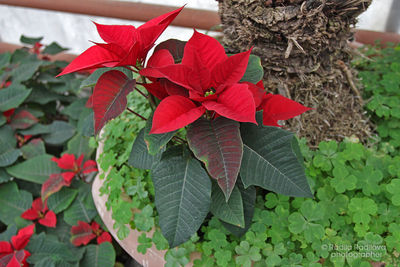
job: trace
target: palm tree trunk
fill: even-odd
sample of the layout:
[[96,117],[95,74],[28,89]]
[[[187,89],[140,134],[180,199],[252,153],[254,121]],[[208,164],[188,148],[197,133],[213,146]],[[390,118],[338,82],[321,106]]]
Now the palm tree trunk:
[[349,66],[351,51],[347,42],[353,35],[352,28],[356,22],[356,17],[369,6],[372,0],[220,0],[219,9],[224,35],[223,42],[229,52],[240,52],[248,49],[253,46],[253,52],[261,58],[265,73],[264,81],[267,91],[275,93],[279,93],[316,109],[303,115],[298,119],[291,120],[288,127],[302,136],[306,136],[312,144],[317,144],[322,140],[333,139],[340,140],[345,136],[356,136],[363,140],[370,134],[369,124],[363,115],[362,102],[358,88],[356,87],[353,73]]

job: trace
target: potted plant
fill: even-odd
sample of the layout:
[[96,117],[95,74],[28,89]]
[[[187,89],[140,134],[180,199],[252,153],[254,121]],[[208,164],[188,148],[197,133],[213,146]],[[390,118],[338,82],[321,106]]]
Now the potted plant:
[[[250,227],[254,209],[257,188],[268,190],[289,196],[313,197],[305,175],[297,139],[293,134],[279,128],[278,122],[298,115],[310,109],[282,96],[265,93],[262,83],[263,71],[258,57],[251,55],[251,50],[235,55],[227,55],[217,40],[196,31],[188,42],[171,39],[156,46],[152,55],[145,64],[146,55],[158,37],[180,12],[181,8],[151,20],[138,28],[124,25],[95,25],[105,44],[95,44],[70,63],[59,75],[95,68],[123,67],[125,71],[114,69],[97,71],[96,75],[100,75],[95,84],[92,95],[87,104],[94,110],[94,130],[97,135],[105,124],[127,110],[146,123],[133,134],[135,138],[130,151],[129,164],[138,169],[149,170],[155,193],[155,204],[162,234],[171,249],[193,238],[207,217],[212,214],[222,222],[230,231],[242,234]],[[143,114],[135,107],[127,105],[127,96],[133,91],[141,95],[147,102],[149,117]],[[128,211],[134,206],[133,200],[127,197]],[[140,214],[147,212],[145,206]],[[137,228],[148,228],[151,223],[142,227]]]

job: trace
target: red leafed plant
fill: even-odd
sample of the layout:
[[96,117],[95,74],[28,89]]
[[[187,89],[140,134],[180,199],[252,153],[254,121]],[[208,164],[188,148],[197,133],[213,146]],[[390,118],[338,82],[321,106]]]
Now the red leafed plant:
[[21,217],[27,220],[33,220],[31,221],[37,220],[38,223],[45,226],[50,227],[56,227],[56,221],[57,223],[56,215],[53,211],[49,210],[47,206],[47,200],[45,200],[43,204],[42,197],[38,197],[40,198],[35,199],[32,204],[32,207],[27,210],[21,214]]
[[83,153],[78,159],[75,159],[75,155],[66,153],[60,158],[53,157],[52,160],[57,163],[59,168],[69,171],[66,172],[51,174],[48,180],[43,183],[41,191],[41,195],[43,199],[46,199],[52,194],[59,191],[63,186],[70,186],[71,183],[74,177],[78,177],[84,180],[84,176],[92,172],[96,172],[98,171],[96,162],[92,160],[89,160],[84,163],[83,162],[84,157]]
[[110,234],[102,229],[98,223],[94,221],[90,224],[87,223],[82,221],[78,221],[78,225],[76,226],[72,226],[71,231],[71,241],[75,246],[86,245],[92,240],[96,238],[97,243],[100,244],[104,242],[112,242],[112,239]]
[[[145,66],[144,59],[158,37],[180,12],[181,8],[149,21],[137,29],[131,26],[109,26],[96,24],[97,29],[105,44],[96,44],[77,57],[60,75],[85,69],[121,66],[137,74],[134,80],[116,69],[107,71],[99,77],[87,105],[94,110],[94,127],[96,135],[108,121],[118,116],[126,109],[146,121],[146,126],[138,133],[132,148],[129,162],[133,167],[151,170],[155,193],[155,204],[159,214],[160,227],[170,246],[174,247],[188,240],[199,228],[209,212],[213,214],[231,228],[248,229],[254,208],[256,187],[291,196],[308,197],[312,196],[303,168],[296,136],[280,128],[279,121],[290,119],[311,109],[287,98],[266,92],[263,86],[263,72],[259,58],[251,54],[252,49],[238,54],[226,54],[222,45],[215,38],[196,32],[187,42],[171,39],[157,45]],[[135,90],[148,99],[153,112],[148,119],[127,106],[127,95]],[[67,181],[74,176],[75,172],[62,173]],[[87,235],[93,235],[86,224]]]
[[35,225],[33,224],[19,230],[17,235],[12,237],[10,242],[4,241],[0,241],[0,266],[15,267],[25,266],[29,266],[26,260],[31,254],[27,250],[23,249],[25,248],[34,232]]

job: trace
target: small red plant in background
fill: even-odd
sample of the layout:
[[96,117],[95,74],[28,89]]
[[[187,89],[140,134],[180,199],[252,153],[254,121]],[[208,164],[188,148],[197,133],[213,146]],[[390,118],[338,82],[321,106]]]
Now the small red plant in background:
[[78,159],[75,159],[75,155],[66,153],[60,158],[53,157],[52,160],[57,163],[59,168],[69,171],[66,172],[51,174],[48,180],[44,182],[42,186],[41,193],[42,199],[46,199],[52,194],[57,192],[64,186],[70,186],[71,183],[74,177],[78,176],[80,179],[84,180],[85,175],[89,174],[89,173],[98,171],[96,162],[92,160],[89,160],[84,163],[83,162],[84,157],[83,153]]
[[31,208],[22,213],[21,217],[27,220],[33,220],[31,221],[38,220],[39,225],[40,224],[49,227],[55,227],[57,222],[56,215],[53,211],[49,210],[47,206],[47,200],[43,203],[41,196],[33,201],[32,206]]
[[87,223],[82,221],[78,221],[78,225],[76,226],[72,226],[71,231],[71,241],[75,246],[86,245],[92,240],[96,238],[98,244],[100,244],[104,242],[109,242],[113,241],[109,233],[103,230],[98,223],[94,221],[90,224]]
[[26,260],[31,254],[25,248],[34,232],[35,225],[33,224],[19,230],[16,236],[12,237],[10,242],[4,241],[0,241],[0,266],[12,267],[29,266]]

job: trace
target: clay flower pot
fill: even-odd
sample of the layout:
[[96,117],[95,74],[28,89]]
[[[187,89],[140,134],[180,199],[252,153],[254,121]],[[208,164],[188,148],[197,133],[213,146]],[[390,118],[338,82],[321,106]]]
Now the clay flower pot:
[[[104,179],[100,179],[100,175],[105,172],[99,168],[99,171],[94,180],[92,186],[92,192],[93,200],[100,217],[110,233],[123,249],[133,258],[144,267],[159,267],[164,266],[166,262],[164,257],[167,250],[157,250],[153,243],[152,248],[148,248],[145,256],[137,251],[138,243],[138,237],[143,233],[133,229],[128,225],[129,229],[131,229],[129,235],[125,239],[121,240],[117,237],[117,231],[113,227],[115,222],[112,218],[112,211],[107,209],[106,204],[108,197],[109,196],[100,194],[100,189],[104,183]],[[100,142],[96,152],[96,161],[103,152],[104,146],[104,142]],[[190,267],[193,266],[193,261],[196,259],[201,257],[199,253],[192,253],[190,262],[186,265]],[[147,233],[147,236],[153,236],[154,228],[151,231]],[[106,177],[109,172],[106,172]]]

